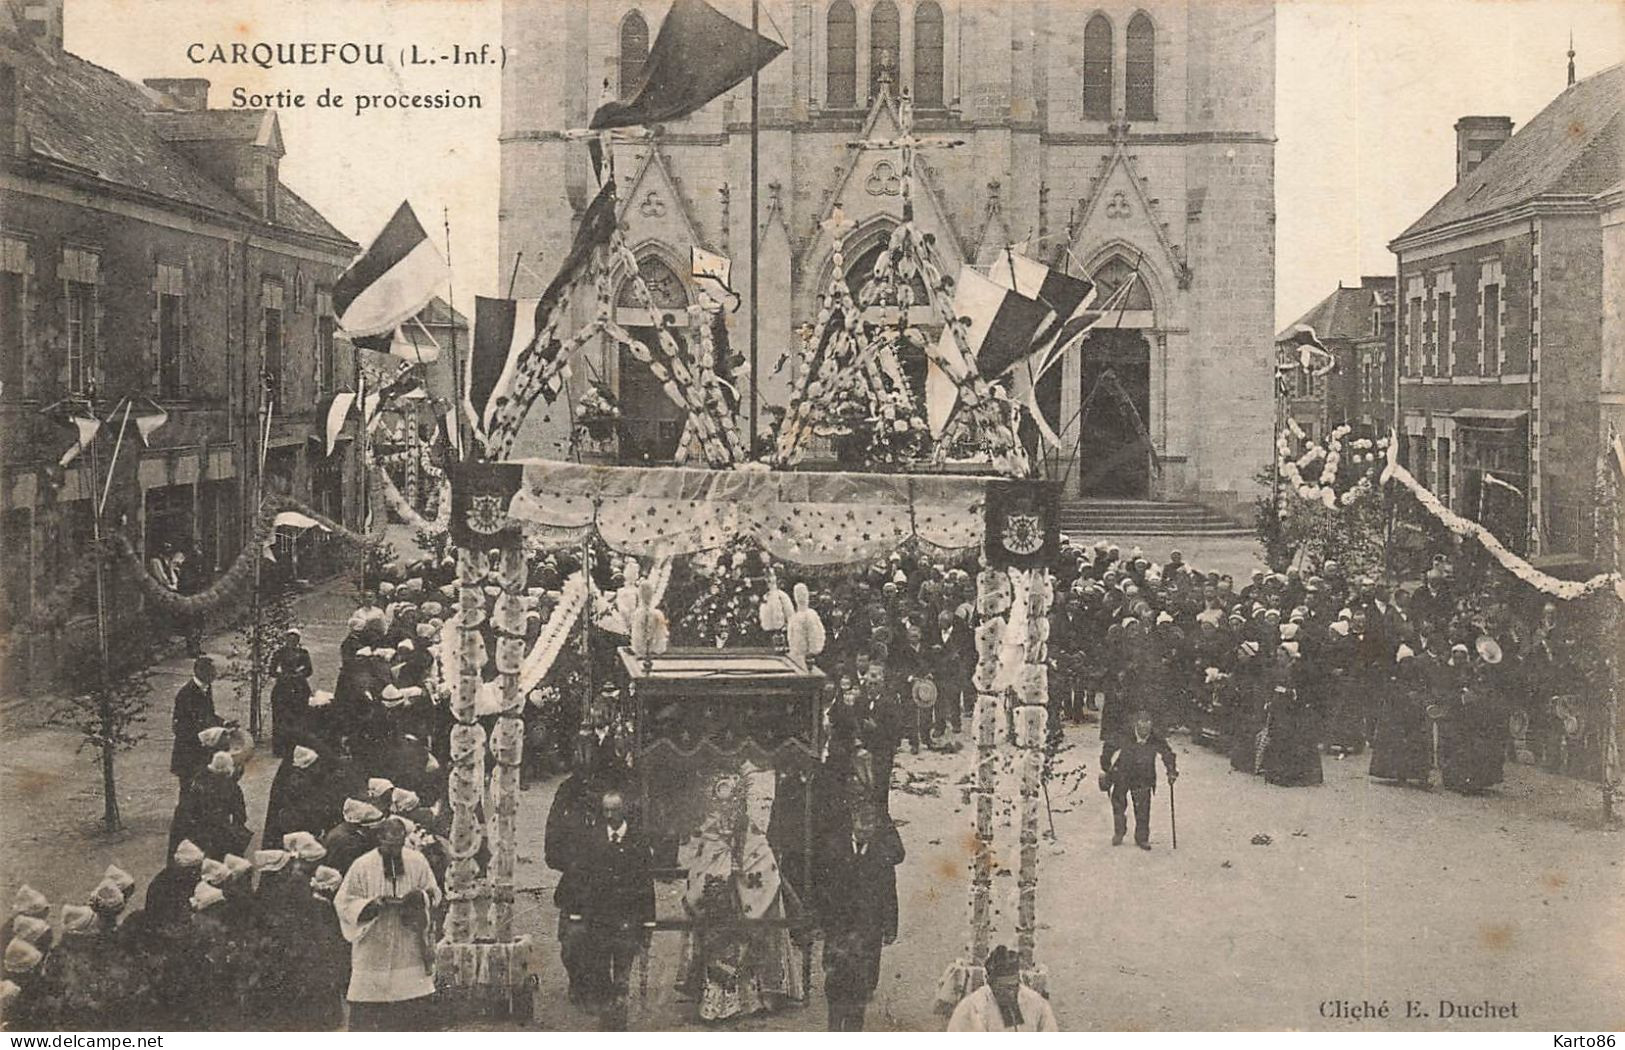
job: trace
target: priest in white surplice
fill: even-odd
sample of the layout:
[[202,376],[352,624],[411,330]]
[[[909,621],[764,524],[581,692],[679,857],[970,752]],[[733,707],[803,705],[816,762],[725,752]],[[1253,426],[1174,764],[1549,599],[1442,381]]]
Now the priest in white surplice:
[[397,1031],[423,1028],[420,1006],[434,993],[430,908],[440,900],[440,891],[427,861],[418,851],[405,847],[406,826],[396,817],[379,824],[377,848],[362,855],[350,868],[334,900],[343,935],[352,946],[351,975],[347,993],[351,1031]]

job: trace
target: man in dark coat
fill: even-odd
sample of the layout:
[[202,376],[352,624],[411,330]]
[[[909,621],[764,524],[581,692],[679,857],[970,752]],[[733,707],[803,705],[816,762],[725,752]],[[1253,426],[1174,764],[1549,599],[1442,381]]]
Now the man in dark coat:
[[1101,754],[1101,787],[1110,793],[1114,821],[1113,846],[1122,844],[1127,828],[1126,811],[1132,798],[1135,820],[1135,843],[1143,850],[1150,850],[1151,797],[1157,784],[1156,757],[1161,756],[1170,785],[1177,781],[1176,757],[1164,738],[1153,732],[1151,714],[1144,709],[1134,714],[1131,735],[1107,742]]
[[215,675],[214,663],[210,657],[202,656],[194,661],[192,678],[176,693],[172,723],[174,738],[170,770],[178,781],[179,794],[184,796],[188,785],[209,762],[212,752],[199,741],[199,734],[206,729],[229,724],[216,713],[212,697],[212,685]]
[[884,833],[880,823],[886,819],[873,805],[857,804],[851,821],[841,832],[826,839],[818,859],[819,874],[815,884],[818,911],[825,938],[823,962],[830,1031],[861,1031],[868,1002],[878,986],[882,949],[895,942],[898,931],[898,905],[895,867],[905,856],[899,836]]
[[639,950],[647,947],[655,915],[652,851],[646,839],[627,822],[623,795],[613,788],[601,796],[598,827],[582,836],[576,878],[561,908],[570,923],[579,923],[584,930],[577,980],[599,1008],[601,1023],[606,1030],[624,1030],[632,966]]

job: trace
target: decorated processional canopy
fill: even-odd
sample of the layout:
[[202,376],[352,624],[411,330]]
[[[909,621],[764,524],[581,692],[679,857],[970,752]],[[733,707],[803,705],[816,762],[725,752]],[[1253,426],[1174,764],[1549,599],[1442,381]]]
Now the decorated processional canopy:
[[997,563],[1015,565],[1053,555],[1056,538],[1054,486],[1037,480],[946,474],[894,474],[622,467],[524,459],[505,463],[465,465],[452,528],[466,532],[470,547],[498,545],[522,529],[530,546],[567,547],[595,537],[617,552],[655,560],[722,548],[737,538],[749,537],[775,559],[796,564],[819,565],[867,561],[913,543],[948,552],[984,547]]

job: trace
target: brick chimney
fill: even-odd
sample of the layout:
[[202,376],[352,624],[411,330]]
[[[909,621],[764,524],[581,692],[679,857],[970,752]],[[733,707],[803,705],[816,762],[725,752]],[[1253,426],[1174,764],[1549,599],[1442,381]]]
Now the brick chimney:
[[150,89],[164,96],[170,108],[182,111],[202,111],[208,108],[210,81],[204,78],[148,78],[143,80],[143,84]]
[[20,0],[21,16],[18,20],[18,27],[24,36],[51,50],[62,50],[64,38],[64,17],[63,0]]
[[1456,179],[1458,183],[1474,170],[1513,135],[1513,120],[1504,116],[1463,116],[1454,126],[1457,138],[1456,159]]

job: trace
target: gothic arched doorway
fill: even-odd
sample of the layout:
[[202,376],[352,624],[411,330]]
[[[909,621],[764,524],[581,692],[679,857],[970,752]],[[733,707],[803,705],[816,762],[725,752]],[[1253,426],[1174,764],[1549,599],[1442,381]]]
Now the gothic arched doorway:
[[[1113,303],[1113,311],[1103,316],[1081,345],[1079,361],[1078,460],[1079,492],[1084,495],[1142,499],[1150,494],[1153,445],[1150,432],[1151,352],[1145,328],[1153,324],[1153,304],[1145,282],[1133,266],[1120,257],[1114,257],[1095,270],[1096,303]],[[1059,401],[1059,382],[1050,391],[1041,384],[1039,394]],[[1131,280],[1133,284],[1118,297],[1118,289]]]
[[[617,396],[621,413],[617,429],[620,463],[632,465],[673,462],[686,418],[684,410],[672,402],[647,366],[622,347],[617,360]],[[659,312],[667,317],[681,346],[687,324],[688,295],[676,270],[660,259],[649,255],[639,260],[639,271]],[[623,281],[616,299],[616,319],[632,337],[651,347],[658,347],[659,338],[654,316],[636,300],[630,281]]]

